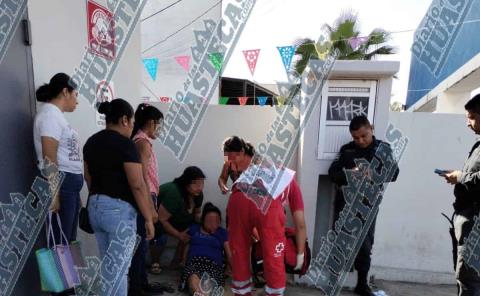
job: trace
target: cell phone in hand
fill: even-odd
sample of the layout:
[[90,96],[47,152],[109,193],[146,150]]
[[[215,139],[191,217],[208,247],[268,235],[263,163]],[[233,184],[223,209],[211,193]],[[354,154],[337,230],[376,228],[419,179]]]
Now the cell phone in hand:
[[442,176],[447,174],[450,172],[447,170],[436,169],[433,171],[437,174]]

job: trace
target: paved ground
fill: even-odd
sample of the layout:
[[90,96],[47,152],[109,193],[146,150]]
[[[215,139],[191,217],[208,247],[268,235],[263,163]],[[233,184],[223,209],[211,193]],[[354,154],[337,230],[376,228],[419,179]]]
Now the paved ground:
[[[430,285],[406,283],[392,282],[377,280],[374,284],[375,290],[384,290],[388,296],[452,296],[456,295],[456,287],[452,285]],[[177,291],[176,288],[178,284],[178,277],[176,272],[168,271],[169,272],[163,271],[161,275],[150,276],[150,280],[165,283],[175,288],[176,292],[171,294],[166,293],[162,294],[166,296],[173,295],[187,295]],[[313,296],[324,295],[321,291],[317,289],[310,288],[293,285],[288,285],[285,295],[306,296]],[[339,295],[344,296],[352,296],[356,295],[349,291],[345,290]],[[255,290],[255,295],[265,295],[263,289]],[[225,290],[225,295],[232,295],[229,288],[228,281],[227,282],[227,286]]]

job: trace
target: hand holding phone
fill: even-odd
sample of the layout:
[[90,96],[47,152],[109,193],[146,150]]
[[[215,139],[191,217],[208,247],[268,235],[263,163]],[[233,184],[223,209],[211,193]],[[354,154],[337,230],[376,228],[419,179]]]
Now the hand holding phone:
[[442,176],[443,176],[449,173],[451,171],[447,170],[435,169],[434,172],[439,175]]

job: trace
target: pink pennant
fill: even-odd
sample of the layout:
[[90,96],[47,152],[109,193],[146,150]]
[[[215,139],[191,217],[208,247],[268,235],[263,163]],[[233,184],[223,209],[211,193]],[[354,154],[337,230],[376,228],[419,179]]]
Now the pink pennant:
[[190,56],[179,56],[175,57],[175,59],[179,65],[180,64],[187,72],[189,70]]
[[249,97],[238,97],[238,98],[240,105],[246,105],[248,98]]
[[245,57],[245,59],[252,75],[253,77],[255,70],[256,66],[259,55],[260,49],[256,49],[254,50],[244,50],[243,53]]
[[368,38],[366,37],[353,37],[348,40],[348,41],[352,49],[355,50],[360,46],[366,42],[367,42]]

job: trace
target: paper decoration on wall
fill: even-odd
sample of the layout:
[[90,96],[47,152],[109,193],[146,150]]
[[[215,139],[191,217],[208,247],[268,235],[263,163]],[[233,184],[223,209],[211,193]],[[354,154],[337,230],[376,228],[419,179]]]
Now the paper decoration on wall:
[[277,47],[278,50],[282,59],[286,72],[288,72],[289,71],[293,56],[294,56],[295,51],[295,47],[292,45],[290,46]]
[[276,97],[277,103],[278,106],[283,106],[285,103],[286,98],[282,96],[278,96]]
[[264,96],[260,96],[258,97],[257,98],[257,99],[260,105],[263,106],[265,105],[268,98],[269,97]]
[[91,52],[110,60],[115,59],[115,25],[116,23],[112,13],[106,8],[90,0],[87,1],[87,13],[88,47]]
[[222,68],[223,65],[224,55],[223,53],[210,53],[209,56],[211,62],[214,66],[217,71],[220,72]]
[[153,81],[157,80],[156,79],[158,66],[158,58],[146,58],[148,59],[143,59],[143,63],[146,69]]
[[238,98],[240,105],[246,105],[248,98],[249,97],[238,97]]
[[220,97],[219,100],[219,104],[224,105],[226,105],[228,103],[229,97]]
[[167,103],[171,101],[171,98],[170,97],[162,96],[163,97],[159,97],[159,101],[163,103]]
[[[96,104],[97,108],[96,108],[98,111],[98,106],[103,102],[110,102],[114,99],[115,95],[114,90],[114,84],[111,80],[108,84],[104,79],[97,84],[96,93]],[[106,123],[105,122],[105,114],[100,114],[97,110],[96,113],[96,123],[98,127],[105,127]]]
[[255,70],[257,62],[259,55],[260,49],[257,49],[253,50],[244,50],[243,53],[248,66],[252,76],[254,75]]
[[190,56],[179,56],[175,57],[175,59],[180,66],[186,71],[188,71],[189,70],[190,60],[191,59]]
[[314,44],[318,56],[320,60],[325,60],[327,56],[330,51],[332,44],[331,42],[327,41],[322,43],[321,44],[317,43]]
[[355,50],[360,46],[367,42],[368,41],[368,37],[353,37],[349,39],[348,38],[348,42],[352,49]]

